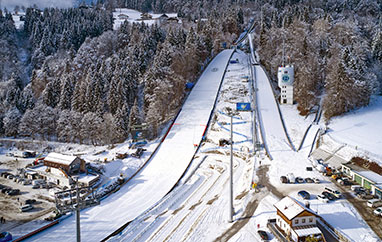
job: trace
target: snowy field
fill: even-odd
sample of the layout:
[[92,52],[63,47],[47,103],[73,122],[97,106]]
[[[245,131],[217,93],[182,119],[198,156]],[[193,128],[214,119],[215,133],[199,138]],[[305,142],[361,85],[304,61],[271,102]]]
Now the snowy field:
[[382,114],[382,96],[373,96],[369,106],[353,111],[331,120],[329,124],[329,130],[328,135],[339,143],[346,144],[354,148],[365,152],[366,155],[375,156],[380,159],[378,160],[382,165],[382,130],[381,126]]
[[[114,21],[113,29],[116,31],[125,20],[129,21],[131,23],[144,23],[150,25],[157,23],[158,19],[162,14],[157,14],[149,13],[152,17],[152,19],[144,20],[141,19],[141,12],[140,12],[136,10],[123,8],[116,8],[114,13],[113,11],[113,15]],[[165,14],[169,17],[177,17],[177,13],[167,13]]]

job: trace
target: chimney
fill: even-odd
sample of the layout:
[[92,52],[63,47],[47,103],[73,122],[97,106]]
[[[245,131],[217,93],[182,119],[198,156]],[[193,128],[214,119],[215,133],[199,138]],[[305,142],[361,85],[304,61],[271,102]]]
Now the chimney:
[[305,207],[309,209],[310,208],[310,204],[309,201],[305,201]]

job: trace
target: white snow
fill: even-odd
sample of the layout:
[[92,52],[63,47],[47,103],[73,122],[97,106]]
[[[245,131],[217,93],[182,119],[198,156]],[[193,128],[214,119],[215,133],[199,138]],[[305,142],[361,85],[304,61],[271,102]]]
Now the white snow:
[[[128,21],[131,23],[143,23],[150,25],[154,24],[158,21],[156,20],[163,14],[159,14],[149,13],[152,17],[152,19],[142,20],[141,17],[141,12],[140,12],[136,10],[124,8],[116,8],[114,13],[113,11],[113,15],[114,21],[113,30],[117,30],[124,21]],[[177,17],[177,13],[167,13],[165,14],[169,17]]]
[[[217,87],[231,51],[227,50],[218,56],[208,67],[195,87],[161,147],[154,157],[141,172],[116,193],[102,201],[101,205],[81,212],[81,221],[82,237],[84,241],[99,241],[125,223],[143,215],[139,225],[134,225],[135,220],[120,237],[115,237],[114,241],[126,239],[131,235],[138,236],[139,241],[183,240],[192,241],[212,241],[225,232],[232,224],[227,223],[227,199],[229,148],[216,146],[220,137],[229,138],[229,118],[224,112],[227,107],[234,108],[236,102],[247,102],[251,101],[234,94],[245,89],[240,84],[243,75],[248,75],[248,69],[242,55],[235,53],[234,58],[239,58],[241,65],[229,65],[221,92],[222,97],[216,107],[216,119],[208,130],[207,142],[199,151],[181,185],[168,194],[187,167],[205,129],[211,108],[211,103],[215,101]],[[281,122],[274,96],[265,73],[260,66],[255,66],[258,92],[258,105],[266,143],[273,160],[267,159],[262,151],[257,155],[255,165],[269,165],[269,182],[285,195],[298,199],[297,192],[302,189],[311,193],[310,208],[351,241],[380,241],[374,233],[351,204],[343,199],[333,202],[323,203],[315,198],[332,182],[315,171],[307,171],[306,166],[312,166],[307,157],[316,132],[321,125],[313,125],[310,130],[300,151],[296,153],[289,144]],[[369,151],[382,157],[382,153],[378,149],[382,140],[378,122],[382,116],[382,97],[374,97],[370,106],[334,119],[329,125],[329,136],[338,141],[325,144],[336,149],[345,143],[349,145],[340,150],[349,153],[349,147],[358,148],[358,152]],[[248,190],[249,182],[258,179],[253,176],[253,157],[246,156],[252,148],[250,124],[251,120],[251,113],[242,113],[234,121],[234,149],[243,151],[240,158],[234,156],[234,198],[244,193],[243,199],[234,199],[235,219],[240,219],[249,200],[254,193]],[[256,228],[268,230],[266,226],[267,220],[277,217],[274,205],[279,199],[270,193],[262,200],[248,223],[228,241],[260,241]],[[306,118],[299,116],[295,106],[279,106],[290,137],[295,147],[299,145],[306,129],[313,121],[312,114]],[[75,237],[75,223],[73,216],[29,240],[42,241],[51,241],[58,236],[63,240],[73,241]],[[111,162],[105,165],[106,171],[105,175],[112,177],[122,173],[131,175],[143,161],[139,160],[133,169],[128,168],[125,160]],[[321,184],[280,184],[279,177],[292,171],[295,176],[317,178],[321,179]],[[90,159],[102,159],[111,155],[106,152],[100,155],[86,156]],[[140,18],[140,14],[123,10],[131,19]],[[277,241],[271,234],[271,241]],[[155,203],[154,210],[149,210]],[[208,154],[204,161],[204,154]]]
[[382,96],[373,96],[369,105],[368,106],[332,119],[329,124],[329,130],[328,135],[338,142],[341,143],[346,144],[356,149],[370,153],[378,158],[382,164],[382,131],[381,127],[382,109]]
[[305,210],[306,209],[299,204],[293,199],[291,197],[287,196],[288,197],[285,197],[273,205],[281,212],[290,220],[291,220],[299,214]]
[[[227,50],[220,53],[209,65],[203,73],[187,99],[185,104],[181,112],[167,136],[157,152],[151,160],[141,172],[137,174],[134,178],[121,188],[119,192],[103,200],[100,205],[93,208],[87,209],[81,212],[81,234],[84,241],[100,241],[124,224],[132,220],[153,205],[170,191],[179,179],[189,164],[195,151],[195,144],[198,145],[206,128],[206,125],[212,110],[219,86],[221,82],[224,71],[233,50]],[[51,241],[58,236],[63,240],[75,241],[75,233],[73,233],[75,226],[73,215],[54,227],[43,232],[31,240],[37,239],[39,241]]]

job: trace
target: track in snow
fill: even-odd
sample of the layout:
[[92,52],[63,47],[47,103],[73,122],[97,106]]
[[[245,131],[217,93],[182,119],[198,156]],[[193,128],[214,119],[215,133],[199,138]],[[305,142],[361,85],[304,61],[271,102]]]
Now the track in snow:
[[[228,191],[228,173],[229,151],[213,150],[217,145],[219,139],[228,137],[229,133],[226,129],[221,127],[218,123],[228,123],[229,119],[224,113],[226,107],[235,108],[236,102],[249,101],[248,93],[239,93],[231,94],[233,83],[238,83],[236,90],[249,90],[249,83],[242,83],[241,76],[244,74],[232,74],[232,72],[249,72],[246,63],[246,56],[242,53],[241,55],[235,54],[243,63],[243,67],[239,69],[229,66],[227,75],[224,81],[215,112],[216,118],[208,132],[206,146],[208,156],[198,168],[188,182],[177,187],[150,212],[133,221],[121,235],[111,239],[111,241],[166,241],[201,240],[200,236],[208,236],[207,229],[213,229],[213,224],[226,224],[228,216],[228,209],[223,209],[229,205],[225,195]],[[234,176],[235,184],[239,184],[240,189],[236,189],[234,197],[236,197],[234,204],[236,208],[240,207],[240,200],[249,189],[253,171],[253,163],[249,156],[248,150],[244,152],[239,151],[246,143],[239,142],[247,139],[252,134],[251,127],[251,113],[243,113],[234,120],[234,130],[238,132],[234,134],[235,147],[234,168]],[[196,163],[201,162],[196,159]],[[252,143],[247,145],[251,147]]]

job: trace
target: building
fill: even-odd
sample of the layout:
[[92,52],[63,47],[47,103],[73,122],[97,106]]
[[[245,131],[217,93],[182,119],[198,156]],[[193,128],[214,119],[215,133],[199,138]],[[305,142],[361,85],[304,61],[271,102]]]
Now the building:
[[81,172],[86,172],[85,161],[80,158],[76,156],[68,155],[61,154],[52,152],[47,155],[44,160],[44,165],[50,168],[55,168],[59,170],[66,173],[66,175],[72,175],[77,174]]
[[341,168],[342,172],[363,187],[371,190],[372,194],[378,196],[381,200],[382,198],[382,176],[374,172],[361,167],[354,164],[348,163],[344,164],[342,164]]
[[285,66],[280,66],[278,69],[278,85],[281,90],[280,101],[281,104],[293,104],[293,92],[294,72],[294,67],[289,65]]
[[305,241],[305,238],[313,236],[319,240],[317,241],[325,241],[324,237],[320,229],[316,225],[318,216],[315,212],[301,204],[296,200],[288,196],[282,199],[275,204],[274,205],[277,211],[276,225],[277,225],[279,231],[283,233],[285,236],[293,241],[299,242],[300,241]]
[[49,182],[55,183],[58,187],[70,187],[74,183],[76,178],[78,177],[78,182],[85,186],[92,186],[96,184],[100,179],[99,175],[89,174],[86,168],[86,162],[82,159],[77,156],[67,155],[56,153],[52,152],[54,153],[50,153],[45,157],[43,165],[38,165],[34,167],[29,169],[30,174],[31,173],[35,172],[43,179]]

